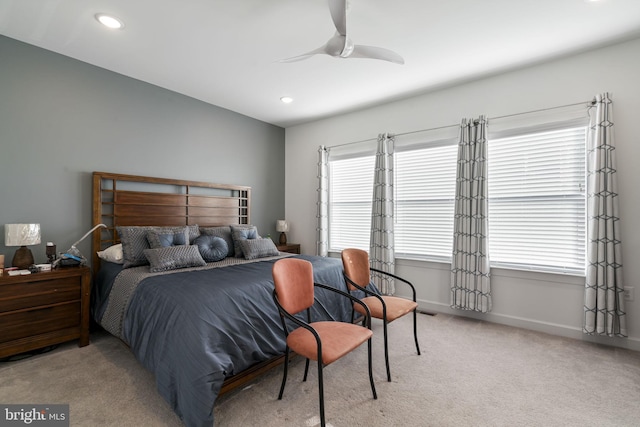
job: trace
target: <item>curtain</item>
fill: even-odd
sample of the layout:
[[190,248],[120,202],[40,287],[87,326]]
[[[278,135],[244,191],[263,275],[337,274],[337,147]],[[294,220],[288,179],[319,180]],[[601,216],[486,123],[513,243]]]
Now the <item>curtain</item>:
[[458,152],[454,216],[453,250],[451,272],[451,308],[487,312],[491,310],[492,304],[490,285],[490,272],[488,246],[487,141],[486,121],[483,115],[477,121],[462,119]]
[[623,294],[621,249],[620,240],[615,149],[613,127],[612,102],[608,93],[598,94],[589,110],[590,119],[587,142],[587,257],[583,330],[585,334],[627,337]]
[[[372,267],[394,274],[395,266],[394,243],[394,205],[393,168],[394,136],[387,134],[379,134],[378,139],[374,175],[370,245],[370,263]],[[395,285],[393,279],[389,277],[373,273],[371,278],[382,294],[391,295],[395,292]]]
[[319,159],[318,160],[318,170],[317,209],[316,244],[316,255],[328,257],[328,193],[329,189],[328,184],[329,175],[328,168],[328,163],[329,149],[324,146],[320,146],[318,150]]

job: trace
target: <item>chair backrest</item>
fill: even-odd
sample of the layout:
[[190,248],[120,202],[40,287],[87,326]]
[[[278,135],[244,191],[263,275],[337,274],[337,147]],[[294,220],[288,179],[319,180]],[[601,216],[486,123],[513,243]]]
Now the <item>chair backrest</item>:
[[308,261],[294,258],[285,258],[274,263],[272,270],[277,298],[282,308],[291,314],[295,314],[310,307],[314,304],[314,284],[312,264]]
[[[347,277],[361,287],[366,287],[370,282],[369,258],[367,252],[360,249],[350,248],[348,249],[344,249],[341,253],[344,271]],[[347,282],[347,286],[352,290],[356,289],[351,283]]]

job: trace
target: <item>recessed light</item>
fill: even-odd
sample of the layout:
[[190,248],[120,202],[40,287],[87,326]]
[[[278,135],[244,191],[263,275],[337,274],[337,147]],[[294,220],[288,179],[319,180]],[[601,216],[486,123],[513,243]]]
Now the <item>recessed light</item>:
[[284,96],[280,98],[281,101],[286,104],[293,102],[293,98],[286,96]]
[[96,20],[105,26],[112,29],[121,29],[124,27],[124,23],[119,19],[113,16],[101,13],[95,15]]

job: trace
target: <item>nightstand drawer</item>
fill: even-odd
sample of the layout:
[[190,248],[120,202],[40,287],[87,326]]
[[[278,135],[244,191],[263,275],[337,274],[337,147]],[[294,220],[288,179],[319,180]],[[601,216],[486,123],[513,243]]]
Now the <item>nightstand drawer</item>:
[[7,284],[0,287],[0,313],[28,308],[54,304],[62,302],[80,300],[81,296],[81,285],[79,277],[75,280],[59,278],[57,279],[38,282]]
[[21,310],[8,313],[0,313],[0,343],[49,332],[76,326],[80,326],[81,304],[79,299],[76,301],[45,307]]

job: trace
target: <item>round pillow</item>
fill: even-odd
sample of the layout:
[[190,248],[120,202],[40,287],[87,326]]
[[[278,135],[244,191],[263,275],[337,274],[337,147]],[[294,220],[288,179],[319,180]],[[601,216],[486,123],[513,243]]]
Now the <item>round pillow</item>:
[[199,251],[203,259],[207,262],[212,262],[219,261],[227,257],[228,251],[228,246],[225,240],[220,237],[209,235],[201,235],[194,240],[193,244],[198,246]]

